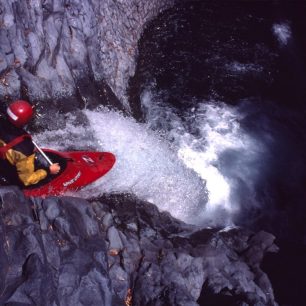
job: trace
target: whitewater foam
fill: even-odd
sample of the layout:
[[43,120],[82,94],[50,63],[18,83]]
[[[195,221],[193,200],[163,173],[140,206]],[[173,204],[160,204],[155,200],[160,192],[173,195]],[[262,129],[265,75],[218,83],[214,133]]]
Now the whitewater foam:
[[80,191],[75,195],[87,198],[98,197],[104,193],[132,193],[141,199],[155,204],[162,210],[168,211],[174,216],[186,222],[212,226],[230,226],[234,224],[234,220],[243,205],[254,207],[258,205],[255,191],[256,179],[260,174],[260,160],[265,153],[263,144],[243,131],[239,123],[245,117],[237,107],[214,101],[200,103],[181,114],[177,113],[176,109],[153,98],[149,91],[142,95],[142,106],[146,116],[147,123],[138,123],[132,118],[106,108],[101,108],[95,111],[83,110],[82,114],[87,119],[81,124],[76,124],[74,115],[67,118],[65,128],[55,131],[47,131],[34,136],[38,143],[58,150],[71,149],[106,151],[114,152],[117,159],[115,166],[106,176]]
[[[84,114],[88,117],[89,126],[76,126],[73,122],[74,117],[67,121],[66,127],[57,131],[47,131],[35,136],[39,142],[55,149],[63,150],[68,147],[76,147],[80,143],[83,148],[87,146],[98,151],[108,151],[114,153],[117,159],[114,167],[106,176],[80,191],[76,195],[87,198],[97,197],[105,193],[132,193],[141,199],[155,204],[162,210],[168,211],[175,217],[189,223],[199,223],[207,200],[205,185],[195,172],[187,168],[177,157],[170,145],[157,133],[153,131],[145,124],[137,123],[133,118],[127,117],[117,112],[102,108],[97,111],[84,110]],[[60,143],[57,139],[63,139]]]
[[176,148],[178,158],[188,167],[198,173],[205,183],[208,191],[208,202],[202,215],[202,221],[206,224],[229,226],[234,224],[234,220],[243,205],[258,206],[255,194],[255,183],[260,171],[257,166],[265,152],[265,148],[261,142],[247,134],[241,127],[240,122],[244,117],[243,112],[240,112],[238,107],[215,101],[203,101],[188,109],[181,114],[177,114],[175,109],[154,96],[150,91],[145,91],[142,96],[142,103],[150,128],[154,130],[163,129],[163,133]]
[[272,26],[272,30],[277,39],[282,46],[284,46],[288,44],[290,37],[291,39],[292,33],[291,28],[288,22],[283,22],[281,23],[276,23]]

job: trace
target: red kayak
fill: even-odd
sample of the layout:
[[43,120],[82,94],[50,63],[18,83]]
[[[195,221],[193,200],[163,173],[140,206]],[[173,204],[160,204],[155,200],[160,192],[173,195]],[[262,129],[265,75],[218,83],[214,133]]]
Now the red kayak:
[[58,152],[53,150],[43,149],[44,153],[55,163],[59,163],[61,167],[60,173],[55,176],[49,176],[37,184],[29,186],[24,188],[23,191],[26,196],[38,196],[61,195],[68,191],[76,191],[95,181],[103,176],[111,170],[116,160],[114,154],[107,152],[89,152],[85,151],[63,152]]

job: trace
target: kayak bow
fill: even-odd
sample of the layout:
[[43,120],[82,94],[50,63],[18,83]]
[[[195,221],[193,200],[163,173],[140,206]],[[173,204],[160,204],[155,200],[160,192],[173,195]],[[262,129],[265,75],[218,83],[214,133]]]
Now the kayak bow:
[[38,196],[61,195],[68,191],[76,191],[92,183],[103,176],[111,170],[116,160],[115,156],[111,153],[107,152],[91,152],[83,151],[59,152],[48,149],[43,149],[44,153],[55,163],[59,163],[61,167],[60,173],[54,176],[50,175],[46,178],[37,184],[25,187],[23,191],[26,196]]

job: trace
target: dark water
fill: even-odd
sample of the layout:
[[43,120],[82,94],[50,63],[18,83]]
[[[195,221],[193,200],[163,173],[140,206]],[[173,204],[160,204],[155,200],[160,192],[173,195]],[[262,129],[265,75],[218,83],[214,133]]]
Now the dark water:
[[[155,129],[162,130],[168,139],[182,147],[182,142],[178,141],[177,129],[183,129],[183,134],[188,134],[196,144],[198,153],[203,153],[213,142],[216,147],[221,140],[210,140],[205,121],[213,120],[213,128],[217,121],[230,119],[239,124],[237,132],[232,125],[226,127],[227,131],[221,133],[230,144],[219,149],[213,165],[230,186],[230,199],[240,209],[231,214],[232,222],[256,230],[266,230],[276,235],[281,251],[276,255],[268,255],[263,265],[272,280],[277,300],[282,305],[304,305],[301,299],[306,283],[306,165],[305,160],[306,138],[306,106],[306,41],[304,16],[306,12],[306,4],[302,2],[260,1],[210,1],[206,2],[187,2],[164,13],[148,27],[140,44],[139,62],[136,75],[131,84],[132,97],[142,97],[140,104],[135,103],[133,109],[136,116],[141,117]],[[219,117],[208,115],[207,105],[217,108]],[[144,103],[144,93],[150,93],[149,104]],[[220,109],[227,113],[231,116],[223,118]],[[239,144],[241,138],[244,142]]]

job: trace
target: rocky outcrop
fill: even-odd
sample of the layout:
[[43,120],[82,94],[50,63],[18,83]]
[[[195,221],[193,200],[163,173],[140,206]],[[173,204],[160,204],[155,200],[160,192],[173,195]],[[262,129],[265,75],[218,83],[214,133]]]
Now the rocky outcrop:
[[119,195],[107,196],[90,202],[72,197],[37,199],[25,199],[18,189],[4,186],[0,189],[1,205],[1,214],[0,221],[1,241],[0,246],[1,258],[0,305],[185,305],[213,305],[216,300],[222,298],[228,301],[224,305],[276,305],[271,285],[266,275],[259,267],[265,252],[277,250],[273,236],[265,232],[254,233],[236,228],[226,230],[204,229],[182,223],[166,213],[160,213],[155,206],[142,202],[128,195]]
[[8,100],[23,97],[27,98],[33,101],[55,99],[59,101],[70,96],[69,104],[73,103],[77,106],[84,106],[88,104],[107,99],[112,96],[111,91],[120,99],[126,108],[128,108],[126,93],[129,77],[134,74],[137,51],[137,43],[146,23],[160,12],[173,4],[175,0],[153,0],[149,1],[135,0],[122,1],[118,0],[86,0],[82,1],[72,0],[19,1],[15,0],[10,1],[0,0],[0,97]]
[[111,284],[109,280],[106,253],[106,244],[100,233],[99,226],[93,215],[89,205],[84,205],[83,201],[68,199],[61,205],[61,199],[52,199],[29,201],[22,196],[21,192],[15,189],[3,188],[1,192],[1,217],[0,221],[1,229],[1,277],[0,286],[1,290],[0,305],[111,305]]

